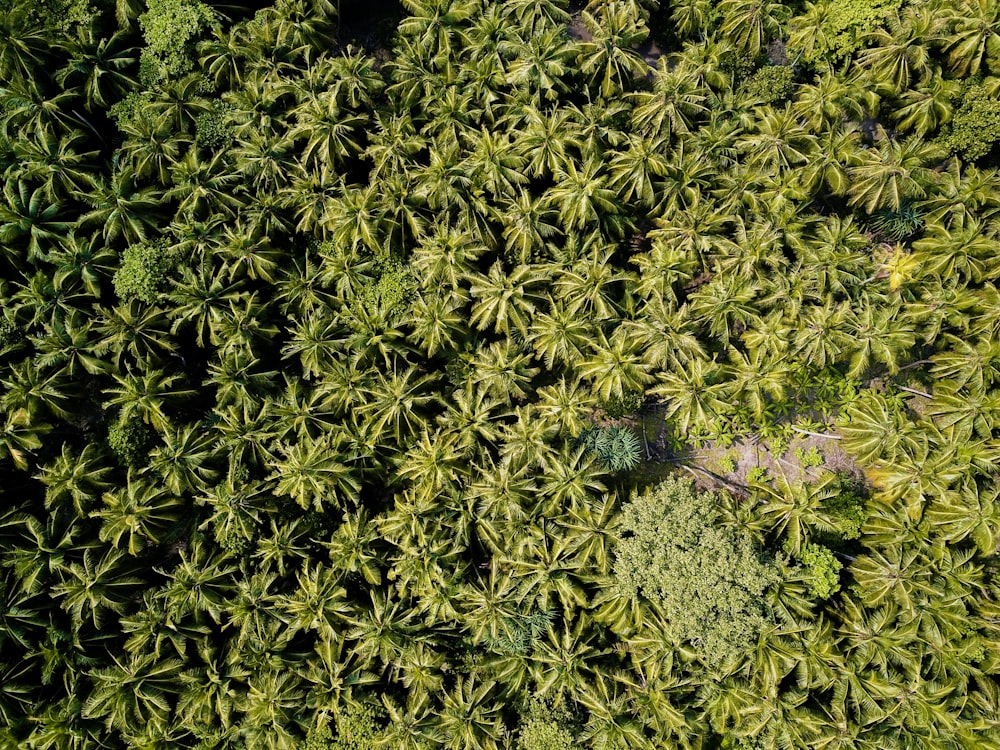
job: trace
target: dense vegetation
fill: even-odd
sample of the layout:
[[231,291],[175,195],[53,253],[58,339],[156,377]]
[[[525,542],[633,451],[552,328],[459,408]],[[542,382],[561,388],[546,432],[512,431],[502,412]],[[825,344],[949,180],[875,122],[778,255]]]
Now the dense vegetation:
[[0,426],[0,747],[35,750],[96,748],[658,750],[662,748],[987,750],[1000,747],[1000,485],[1000,252],[1000,3],[995,0],[599,0],[582,9],[562,0],[408,0],[386,48],[353,45],[341,13],[363,13],[364,1],[282,0],[260,10],[189,0],[0,0]]

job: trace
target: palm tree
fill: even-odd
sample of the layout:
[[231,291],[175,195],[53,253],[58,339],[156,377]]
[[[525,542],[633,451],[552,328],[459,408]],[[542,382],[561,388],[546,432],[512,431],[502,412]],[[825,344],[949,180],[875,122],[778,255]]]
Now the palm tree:
[[502,735],[501,705],[492,695],[495,684],[489,681],[479,682],[474,675],[459,676],[453,688],[444,694],[438,718],[444,746],[450,750],[497,750],[501,747],[498,743]]
[[574,161],[568,162],[566,172],[559,175],[559,182],[546,191],[546,198],[553,209],[558,211],[567,229],[584,230],[600,221],[609,219],[619,212],[619,200],[617,194],[608,186],[609,180],[607,175],[602,173],[601,164],[594,159],[586,159],[579,170]]
[[894,114],[899,129],[903,131],[914,130],[919,136],[926,136],[951,120],[953,112],[953,102],[958,92],[955,82],[946,79],[941,75],[931,75],[927,82],[913,89],[906,90],[900,97],[901,105],[895,109]]
[[756,132],[748,133],[737,141],[737,147],[747,155],[747,164],[752,168],[767,172],[787,170],[798,164],[808,162],[810,153],[816,148],[814,138],[798,124],[797,118],[788,105],[780,111],[770,107],[763,111],[756,125]]
[[[572,149],[580,149],[581,145],[575,133],[575,127],[570,113],[559,108],[545,109],[528,106],[523,111],[524,123],[515,142],[515,146],[520,149],[528,160],[525,171],[535,177],[552,176],[565,172],[572,157]],[[530,194],[521,191],[526,200],[530,200]]]
[[[43,132],[51,130],[66,132],[76,130],[81,121],[71,115],[79,97],[76,91],[49,90],[31,79],[14,78],[6,83],[0,94],[0,100],[3,104],[3,112],[0,116],[0,132],[9,138],[11,132]],[[5,53],[11,48],[4,46]]]
[[522,400],[528,397],[532,387],[533,380],[540,372],[539,368],[532,366],[534,361],[526,346],[515,342],[508,338],[489,346],[481,345],[476,351],[471,363],[474,372],[473,382],[479,384],[487,391],[509,404],[513,400]]
[[244,712],[242,732],[247,738],[249,747],[289,750],[297,745],[299,724],[296,718],[305,696],[303,681],[298,672],[288,671],[263,670],[249,677],[246,698],[243,702]]
[[282,444],[278,446],[278,455],[271,463],[274,472],[269,479],[276,482],[275,492],[292,497],[298,504],[307,509],[311,506],[320,512],[325,502],[341,507],[346,503],[357,504],[361,486],[350,464],[354,457],[349,455],[345,456],[337,450],[345,443],[343,433],[334,433],[323,439],[300,439],[294,444]]
[[983,251],[990,240],[985,229],[976,218],[972,217],[960,227],[950,231],[941,225],[934,223],[928,226],[924,237],[914,242],[912,246],[922,270],[937,275],[942,282],[955,277],[967,283],[977,283],[993,272],[992,255]]
[[79,217],[78,227],[103,225],[100,234],[108,242],[121,236],[129,244],[139,244],[147,239],[148,229],[157,225],[159,200],[156,191],[149,187],[139,187],[139,175],[129,167],[121,167],[113,173],[110,183],[102,179],[96,180],[92,189],[82,197],[93,209]]
[[582,360],[589,347],[591,335],[591,327],[576,311],[573,307],[550,298],[547,307],[548,311],[535,315],[527,339],[539,359],[544,361],[546,368],[553,371],[564,365],[574,366]]
[[335,91],[331,90],[306,100],[292,111],[296,119],[296,124],[288,133],[287,138],[291,140],[304,140],[303,155],[304,166],[336,170],[349,158],[363,151],[363,141],[360,136],[368,122],[367,116],[360,114],[346,114],[339,106]]
[[673,422],[680,434],[689,434],[692,430],[705,428],[722,416],[732,411],[733,406],[729,396],[732,387],[722,379],[723,370],[719,365],[699,359],[693,359],[679,371],[668,371],[657,374],[658,383],[647,390],[651,394],[665,399],[665,418]]
[[139,87],[139,82],[128,74],[128,69],[138,61],[138,48],[129,44],[130,36],[120,30],[105,38],[95,38],[94,28],[81,25],[77,29],[77,38],[68,40],[66,51],[69,62],[57,71],[53,79],[67,91],[78,85],[82,90],[84,105],[88,112],[106,109],[129,92]]
[[703,323],[709,334],[715,336],[723,346],[728,346],[738,327],[755,327],[760,320],[756,307],[752,304],[758,292],[757,286],[753,281],[734,275],[717,275],[690,295],[689,314]]
[[579,50],[578,63],[580,72],[587,77],[591,87],[598,90],[602,98],[609,99],[617,92],[629,90],[632,81],[647,72],[647,65],[635,48],[648,36],[649,30],[636,3],[615,3],[601,5],[596,16],[584,10],[581,16],[593,39],[576,43]]
[[851,185],[848,192],[850,205],[861,205],[870,214],[882,207],[897,211],[906,199],[925,197],[928,186],[933,183],[935,176],[929,165],[942,155],[939,148],[915,136],[911,136],[901,141],[889,139],[883,131],[878,148],[863,152],[865,161],[849,170]]
[[5,202],[0,203],[0,240],[5,244],[5,252],[20,267],[20,253],[13,248],[23,247],[28,261],[33,262],[46,258],[49,245],[58,237],[69,229],[72,223],[59,218],[63,207],[59,202],[49,203],[46,197],[47,190],[43,187],[32,189],[27,181],[6,182],[3,193]]
[[816,143],[816,147],[809,157],[808,161],[795,172],[803,188],[813,195],[820,194],[821,190],[825,189],[834,195],[841,196],[846,194],[850,186],[848,170],[859,163],[860,133],[852,128],[844,128],[831,124],[823,129]]
[[50,509],[71,507],[78,517],[86,517],[96,499],[105,491],[111,488],[108,475],[112,471],[111,467],[103,463],[107,458],[96,444],[90,443],[77,453],[66,443],[61,446],[60,454],[51,461],[40,467],[39,472],[36,476],[45,486],[45,506]]
[[610,750],[624,750],[629,747],[638,750],[653,750],[654,745],[646,737],[643,726],[633,713],[631,702],[625,687],[599,673],[592,682],[584,687],[579,696],[578,700],[588,713],[587,721],[580,736],[581,740],[589,743],[594,747]]
[[0,399],[0,403],[8,414],[24,410],[33,419],[51,417],[70,419],[72,414],[68,408],[74,396],[66,374],[59,371],[47,372],[39,369],[33,360],[25,359],[21,363],[10,367],[10,377],[1,381],[7,391]]
[[178,201],[177,214],[190,219],[203,219],[217,212],[225,216],[234,217],[237,211],[245,205],[235,185],[239,177],[227,167],[224,153],[217,153],[207,160],[202,158],[198,149],[189,149],[181,160],[174,164],[171,171],[173,185],[164,194],[165,199]]
[[[532,405],[527,407],[515,407],[511,415],[514,421],[502,427],[499,452],[502,459],[510,461],[512,468],[535,467],[543,471],[560,471],[555,465],[565,457],[558,449],[554,442],[558,435],[558,424],[539,419],[539,410]],[[555,480],[558,487],[573,485],[577,478],[574,467],[566,467],[564,472]],[[574,457],[572,462],[575,467],[578,459]]]
[[124,420],[135,414],[162,433],[168,431],[171,420],[164,408],[171,403],[195,395],[196,391],[189,388],[179,388],[175,385],[185,380],[184,375],[177,373],[168,374],[162,370],[153,369],[138,375],[128,371],[121,374],[114,374],[114,378],[118,385],[104,390],[111,398],[104,404],[104,408],[118,408]]
[[83,134],[77,131],[58,139],[52,132],[38,132],[18,140],[14,145],[14,154],[22,161],[15,177],[34,182],[40,182],[46,198],[57,203],[86,190],[92,184],[88,172],[92,171],[93,158],[97,155],[96,151],[78,153],[74,147],[80,145],[84,138]]
[[592,353],[576,364],[576,368],[582,377],[592,381],[595,394],[606,401],[615,398],[623,398],[627,393],[644,392],[646,385],[654,380],[648,365],[637,347],[635,338],[628,335],[627,329],[620,326],[612,333],[610,340],[599,328],[597,338],[591,342]]
[[781,27],[791,12],[782,3],[771,0],[723,0],[718,8],[723,20],[720,28],[723,34],[733,42],[737,49],[755,59],[769,40],[781,31]]
[[169,321],[163,310],[143,304],[136,299],[110,308],[95,306],[97,317],[94,333],[98,339],[93,348],[94,353],[118,371],[125,370],[134,363],[146,367],[162,366],[166,357],[176,352],[177,346],[171,338],[167,325]]
[[50,55],[57,50],[53,49],[50,36],[45,29],[34,24],[28,13],[22,7],[8,7],[0,16],[0,71],[0,75],[6,81],[13,79],[17,80],[32,81],[36,80],[36,71],[40,70]]
[[442,399],[446,410],[436,418],[442,428],[455,435],[460,442],[463,448],[471,452],[478,446],[496,445],[500,438],[500,430],[497,421],[506,413],[501,410],[504,405],[502,400],[485,388],[477,387],[470,378],[460,387],[454,390],[447,399]]
[[112,550],[101,556],[91,548],[86,548],[80,563],[74,562],[66,566],[60,583],[53,587],[53,594],[60,599],[62,608],[70,614],[75,628],[80,628],[87,618],[98,630],[109,612],[121,614],[132,600],[137,586],[142,585],[143,580],[132,574],[137,570],[121,562],[124,553]]
[[113,251],[94,239],[81,236],[74,233],[70,233],[60,239],[59,247],[50,251],[50,257],[57,267],[53,277],[54,285],[62,286],[63,282],[69,280],[77,280],[90,295],[96,299],[102,299],[102,287],[107,290],[117,266],[117,256]]
[[402,0],[410,15],[401,22],[398,28],[400,35],[411,38],[419,51],[420,57],[433,63],[434,67],[440,69],[450,63],[453,41],[464,47],[466,43],[465,31],[459,27],[464,22],[470,20],[478,10],[478,3],[474,0]]
[[416,368],[411,366],[402,372],[394,372],[387,377],[380,373],[367,387],[370,399],[358,412],[370,434],[384,438],[386,432],[390,433],[396,444],[404,445],[427,425],[427,419],[420,413],[435,397],[428,388],[437,378],[430,375],[419,375]]
[[839,132],[843,130],[851,131],[852,127],[843,128],[838,126],[845,120],[845,115],[851,120],[862,120],[865,114],[876,108],[870,91],[853,80],[845,80],[828,69],[820,72],[815,83],[804,84],[790,107],[793,112],[807,123],[813,132],[820,135],[830,131]]
[[902,24],[891,32],[880,29],[876,29],[871,32],[870,37],[874,44],[858,53],[858,65],[868,68],[873,77],[881,84],[887,86],[889,95],[898,95],[910,88],[914,84],[919,86],[928,82],[933,73],[932,54],[927,44],[928,39],[913,36],[915,29],[912,23],[913,16],[908,13]]
[[166,489],[178,496],[210,484],[218,478],[219,472],[216,467],[218,454],[211,431],[204,424],[191,423],[178,427],[171,427],[162,437],[163,443],[151,450],[149,469],[160,476]]
[[123,662],[112,656],[113,665],[96,670],[89,674],[95,686],[83,706],[83,716],[88,717],[102,717],[109,729],[114,728],[123,732],[131,732],[133,728],[151,725],[163,727],[168,723],[170,712],[170,695],[177,693],[177,678],[182,666],[181,659],[158,659],[151,654],[133,657]]
[[945,47],[953,72],[962,77],[978,74],[984,66],[995,72],[1000,58],[1000,12],[995,5],[984,0],[963,0],[957,6],[948,9],[947,18],[950,26]]
[[536,309],[536,301],[541,301],[532,288],[537,284],[537,275],[530,265],[520,265],[510,273],[505,272],[501,263],[497,261],[485,276],[475,274],[471,276],[469,292],[474,301],[469,321],[481,330],[492,324],[494,330],[509,336],[512,328],[526,335],[531,317]]
[[179,533],[178,523],[181,519],[183,504],[176,494],[165,488],[152,485],[130,472],[126,488],[105,493],[102,500],[103,506],[93,513],[93,517],[101,519],[100,540],[111,543],[114,549],[122,549],[135,558],[143,550],[148,542],[158,544]]

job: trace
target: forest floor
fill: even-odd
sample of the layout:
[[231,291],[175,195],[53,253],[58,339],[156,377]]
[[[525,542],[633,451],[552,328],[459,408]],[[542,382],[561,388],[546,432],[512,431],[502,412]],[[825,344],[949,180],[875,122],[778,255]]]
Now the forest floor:
[[748,492],[751,472],[758,473],[758,480],[768,481],[783,476],[791,484],[813,481],[826,471],[847,475],[859,481],[864,481],[864,473],[834,438],[799,434],[784,444],[755,435],[729,441],[704,440],[679,452],[668,449],[668,426],[661,411],[654,408],[641,415],[615,421],[629,426],[643,437],[644,450],[649,459],[633,472],[632,480],[639,487],[659,482],[679,467],[695,476],[697,485],[705,489],[717,489],[721,484],[740,495]]

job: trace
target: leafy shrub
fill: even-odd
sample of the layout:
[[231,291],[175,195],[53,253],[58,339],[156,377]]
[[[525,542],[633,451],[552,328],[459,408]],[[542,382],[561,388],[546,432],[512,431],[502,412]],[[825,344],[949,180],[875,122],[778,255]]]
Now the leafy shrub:
[[780,102],[788,98],[794,90],[794,73],[791,67],[782,65],[768,65],[759,69],[743,82],[742,89],[742,94],[749,99],[767,104]]
[[340,711],[335,721],[335,729],[327,723],[323,723],[311,729],[307,735],[304,750],[374,750],[378,746],[378,739],[384,728],[382,722],[385,712],[383,707],[370,703],[349,706]]
[[130,415],[120,414],[116,420],[109,428],[107,439],[107,443],[113,453],[124,466],[137,466],[143,464],[148,456],[154,438],[154,434],[151,428],[143,422],[139,416],[134,414]]
[[598,460],[610,471],[619,471],[633,469],[641,463],[641,440],[630,428],[622,426],[611,427],[594,427],[583,432],[578,439],[580,443],[597,456]]
[[746,480],[750,484],[766,482],[768,479],[767,468],[760,466],[754,466],[747,471]]
[[776,457],[782,456],[787,450],[791,439],[789,433],[784,431],[775,434],[769,439],[768,446],[769,451]]
[[960,100],[961,104],[955,112],[950,124],[942,135],[941,142],[951,153],[961,155],[966,161],[973,161],[989,154],[1000,139],[1000,99],[988,93],[981,83],[975,82],[964,87]]
[[82,28],[89,28],[97,19],[99,14],[88,0],[28,0],[27,2],[13,3],[0,3],[0,12],[8,12],[9,7],[15,7],[24,14],[23,21],[31,28],[55,29],[68,34],[75,24]]
[[731,453],[727,453],[718,459],[718,467],[722,473],[734,473],[737,467],[737,460]]
[[113,278],[116,294],[123,300],[137,299],[149,303],[156,302],[166,281],[167,273],[174,267],[176,260],[165,239],[150,243],[130,246],[123,253],[122,263]]
[[499,632],[495,635],[487,636],[484,645],[490,650],[503,655],[523,654],[528,652],[533,644],[547,629],[553,618],[552,612],[535,607],[530,612],[513,617],[503,617]]
[[614,576],[623,595],[640,594],[659,605],[667,616],[672,631],[680,640],[690,641],[708,664],[720,664],[739,657],[755,642],[760,632],[772,619],[763,602],[763,592],[780,579],[775,561],[761,558],[750,536],[742,529],[722,525],[716,496],[711,493],[697,493],[690,480],[673,476],[658,486],[635,498],[623,508],[620,536],[615,547]]
[[810,64],[825,63],[837,64],[844,61],[856,51],[864,47],[866,36],[879,27],[901,7],[903,0],[820,0],[805,14],[792,19],[790,26],[789,50],[800,54],[803,61]]
[[865,499],[852,490],[846,490],[824,501],[823,508],[831,518],[841,537],[846,540],[859,538],[861,534],[861,529],[868,515]]
[[142,63],[141,78],[146,85],[153,85],[163,80],[181,76],[194,68],[195,44],[204,33],[218,22],[218,17],[210,7],[199,0],[148,0],[147,12],[140,16],[139,21],[147,46],[142,53]]
[[112,105],[109,109],[109,114],[114,120],[120,130],[136,127],[143,121],[151,117],[149,106],[152,100],[152,94],[146,91],[128,93],[124,98]]
[[516,750],[574,750],[576,739],[572,726],[573,722],[570,712],[562,705],[554,705],[549,701],[534,697],[530,702],[526,713],[520,724],[516,742]]
[[904,201],[898,209],[885,208],[878,211],[870,218],[868,224],[871,230],[875,232],[885,240],[899,242],[908,239],[920,231],[923,226],[923,221],[920,211],[908,201]]
[[24,337],[23,331],[17,323],[5,317],[0,317],[0,351],[4,351],[14,348],[23,341]]
[[386,321],[396,321],[403,317],[409,309],[416,295],[416,281],[409,267],[392,258],[380,259],[376,267],[378,279],[367,283],[360,289],[353,305],[371,310],[376,309],[379,313],[379,317]]
[[840,586],[839,574],[842,567],[841,563],[828,548],[817,544],[808,544],[802,549],[801,561],[810,578],[809,585],[811,594],[818,599],[827,599],[839,590]]
[[619,396],[615,396],[609,399],[600,401],[600,405],[608,416],[613,419],[619,419],[633,414],[640,410],[644,403],[644,393],[636,391],[628,391]]
[[235,131],[230,118],[230,112],[235,108],[231,105],[215,100],[210,111],[200,114],[195,120],[196,140],[198,145],[213,151],[224,151],[232,145],[235,135]]
[[806,469],[813,468],[823,465],[824,461],[823,455],[816,446],[812,446],[807,450],[799,446],[795,451],[795,455],[801,467]]

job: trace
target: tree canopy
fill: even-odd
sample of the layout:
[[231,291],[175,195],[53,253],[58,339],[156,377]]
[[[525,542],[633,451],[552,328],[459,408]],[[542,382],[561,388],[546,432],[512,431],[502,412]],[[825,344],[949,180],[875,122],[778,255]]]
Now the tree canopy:
[[379,747],[387,750],[622,749],[998,750],[999,746],[1000,339],[999,4],[993,0],[505,0],[215,2],[198,0],[0,0],[0,749],[272,750]]

